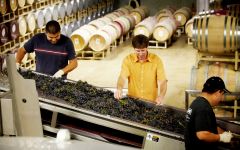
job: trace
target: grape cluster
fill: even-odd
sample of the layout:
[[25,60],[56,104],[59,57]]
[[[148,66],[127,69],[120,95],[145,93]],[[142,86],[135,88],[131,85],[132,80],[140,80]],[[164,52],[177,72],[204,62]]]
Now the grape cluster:
[[104,115],[108,115],[131,121],[136,122],[159,129],[168,131],[180,134],[184,134],[185,122],[185,112],[170,108],[161,106],[157,106],[140,100],[129,97],[124,98],[118,101],[114,97],[112,92],[108,90],[97,88],[85,82],[80,81],[76,82],[67,82],[61,79],[52,78],[47,76],[39,75],[29,71],[20,73],[26,78],[34,79],[36,81],[36,85],[39,95],[45,97],[52,100],[56,99],[60,99],[71,105],[75,107],[82,108],[99,113]]

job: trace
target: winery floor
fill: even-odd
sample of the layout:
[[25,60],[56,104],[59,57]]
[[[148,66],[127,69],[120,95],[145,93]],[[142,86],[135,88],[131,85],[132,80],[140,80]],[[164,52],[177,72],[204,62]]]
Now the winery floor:
[[[195,64],[197,56],[197,51],[192,46],[187,44],[187,36],[183,35],[171,44],[168,48],[164,49],[149,49],[149,51],[158,55],[162,60],[164,64],[166,74],[168,81],[168,87],[166,96],[164,100],[164,104],[174,106],[181,108],[184,108],[185,104],[185,90],[189,88],[190,85],[191,69]],[[69,79],[86,81],[90,84],[100,87],[106,87],[115,88],[118,76],[120,72],[122,61],[125,56],[134,51],[131,45],[131,39],[129,39],[116,48],[102,60],[78,60],[78,68],[71,72],[68,76]],[[127,83],[126,86],[127,89]]]

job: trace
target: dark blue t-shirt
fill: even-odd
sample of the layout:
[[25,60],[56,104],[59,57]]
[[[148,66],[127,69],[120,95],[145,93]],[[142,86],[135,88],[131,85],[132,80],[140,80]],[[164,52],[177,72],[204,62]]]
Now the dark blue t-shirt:
[[217,134],[218,133],[217,128],[216,118],[212,108],[210,104],[205,98],[201,97],[197,97],[192,103],[188,110],[186,114],[186,119],[185,138],[185,146],[186,150],[214,150],[218,149],[217,146],[218,142],[205,142],[198,139],[196,135],[196,132],[201,131],[209,131],[209,132]]
[[59,40],[56,44],[52,44],[52,43],[48,41],[45,33],[39,33],[34,36],[27,42],[24,45],[25,50],[29,53],[34,52],[35,50],[36,60],[36,71],[42,73],[50,75],[54,75],[59,69],[62,69],[68,65],[68,60],[71,60],[75,58],[75,52],[73,44],[70,38],[67,37],[63,35],[62,34]]

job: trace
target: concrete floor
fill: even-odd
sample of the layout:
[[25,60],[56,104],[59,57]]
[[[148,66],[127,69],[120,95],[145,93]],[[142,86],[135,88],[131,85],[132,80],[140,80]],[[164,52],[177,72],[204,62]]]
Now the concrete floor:
[[[174,106],[181,108],[184,108],[185,104],[184,91],[189,88],[190,84],[191,68],[195,65],[197,54],[197,50],[193,49],[192,45],[188,45],[186,41],[187,39],[185,35],[180,36],[173,44],[166,49],[149,49],[149,51],[158,55],[162,60],[164,64],[166,74],[168,81],[168,88],[166,96],[164,100],[164,104]],[[133,48],[131,46],[131,40],[129,39],[116,48],[112,50],[113,51],[102,60],[78,60],[79,64],[78,68],[71,72],[68,76],[69,79],[86,81],[90,84],[100,87],[108,87],[115,88],[118,76],[120,72],[122,61],[125,56],[133,52]]]

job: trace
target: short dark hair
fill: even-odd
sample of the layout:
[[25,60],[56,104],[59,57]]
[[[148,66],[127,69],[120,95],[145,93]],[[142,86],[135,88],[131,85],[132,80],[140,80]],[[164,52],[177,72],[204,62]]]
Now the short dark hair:
[[51,34],[55,34],[59,32],[60,32],[61,29],[59,23],[57,21],[53,20],[49,21],[46,25],[46,32]]
[[145,36],[145,35],[139,34],[141,35],[137,35],[133,37],[132,42],[132,46],[135,48],[147,48],[149,43],[149,41],[148,37]]
[[219,90],[224,92],[225,93],[230,93],[226,88],[224,82],[220,77],[214,76],[212,77],[211,77],[208,79],[207,80],[204,84],[203,87],[202,92],[206,92],[210,94],[212,94],[217,91]]

